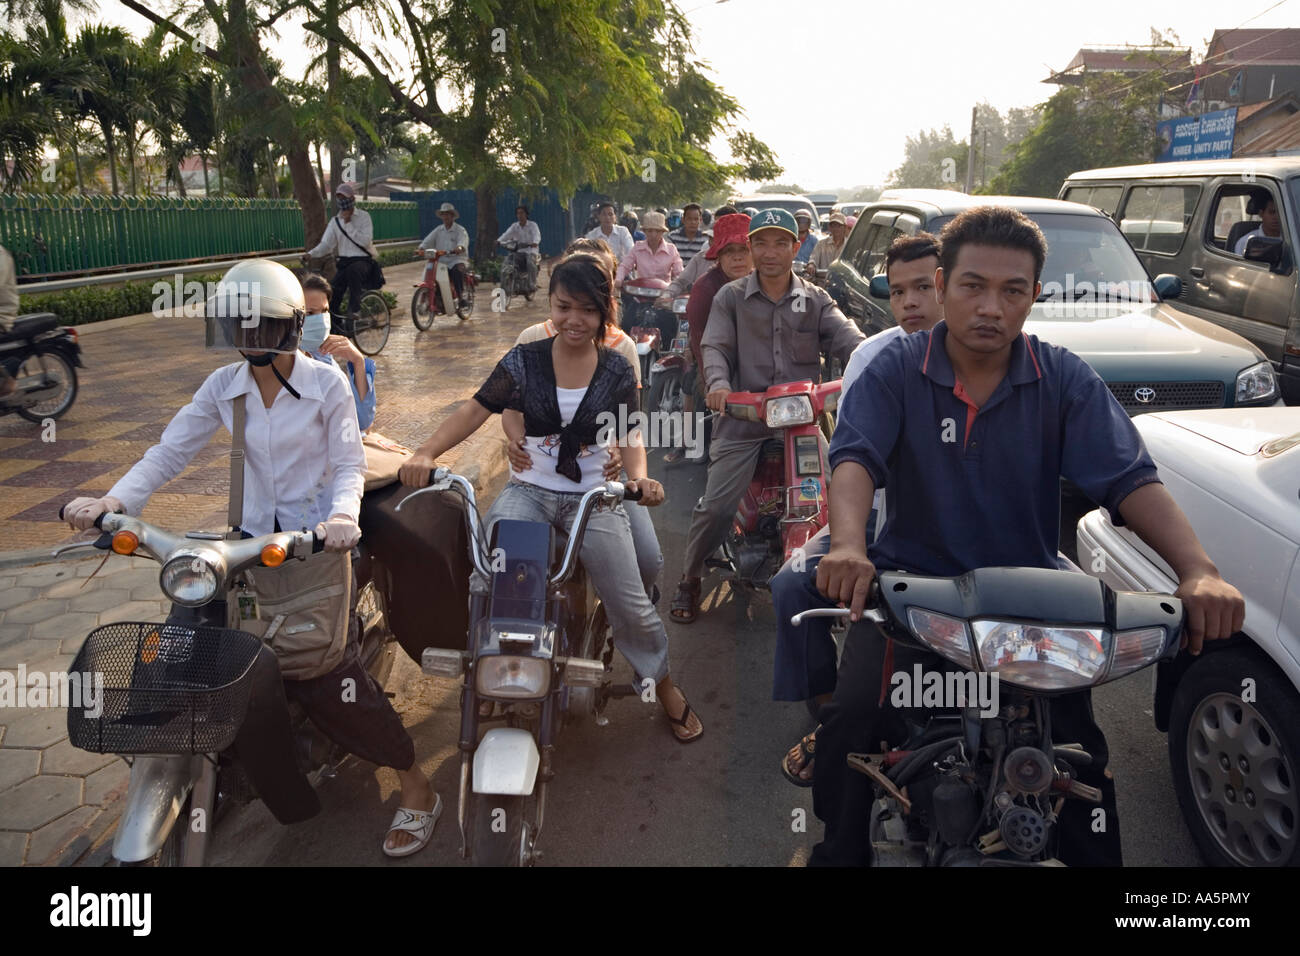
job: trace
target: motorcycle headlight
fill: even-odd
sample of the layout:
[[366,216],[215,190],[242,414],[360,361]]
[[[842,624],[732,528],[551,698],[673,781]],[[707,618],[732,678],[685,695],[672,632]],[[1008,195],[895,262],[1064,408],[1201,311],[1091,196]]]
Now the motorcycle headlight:
[[1112,637],[1104,628],[1046,627],[1018,622],[987,620],[975,620],[972,625],[982,669],[998,673],[999,679],[1018,685],[1045,691],[1079,688],[1093,685],[1105,667]]
[[811,402],[806,395],[793,395],[769,400],[765,405],[766,423],[769,428],[775,428],[812,423],[814,419]]
[[1240,404],[1271,399],[1276,397],[1278,393],[1276,378],[1273,368],[1267,360],[1248,368],[1239,373],[1236,380],[1236,404]]
[[673,300],[672,310],[676,314],[685,314],[687,310],[688,297],[678,297]]
[[209,603],[216,595],[221,577],[214,565],[203,557],[191,554],[175,556],[165,564],[160,573],[160,587],[170,600],[183,606],[199,606]]
[[974,670],[968,627],[965,621],[919,608],[908,608],[908,622],[912,632],[932,649],[949,660],[967,669]]
[[546,659],[509,655],[481,656],[475,664],[476,675],[475,682],[476,691],[480,696],[516,699],[535,699],[544,697],[549,690],[551,667],[551,662]]

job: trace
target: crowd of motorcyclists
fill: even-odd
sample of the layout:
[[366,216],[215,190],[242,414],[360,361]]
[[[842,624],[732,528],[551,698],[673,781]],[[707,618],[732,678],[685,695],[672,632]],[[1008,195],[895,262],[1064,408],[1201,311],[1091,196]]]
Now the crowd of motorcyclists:
[[[615,204],[602,203],[594,227],[549,265],[549,319],[525,330],[472,397],[439,423],[399,469],[401,484],[424,487],[441,457],[500,413],[513,473],[485,519],[543,521],[568,531],[581,494],[620,474],[643,497],[593,514],[579,555],[609,614],[615,644],[640,681],[650,681],[676,741],[698,740],[706,727],[670,674],[670,636],[657,607],[663,558],[649,510],[664,502],[664,488],[649,475],[646,444],[634,429],[603,445],[597,437],[600,413],[639,408],[640,368],[620,321],[619,292],[629,277],[665,279],[664,301],[689,293],[687,316],[697,384],[687,390],[688,412],[701,400],[716,415],[704,493],[693,509],[682,574],[671,600],[670,618],[680,626],[698,619],[706,561],[721,543],[771,429],[723,415],[729,394],[819,377],[823,354],[845,367],[837,421],[829,449],[834,485],[829,524],[771,583],[777,621],[773,699],[813,701],[821,725],[781,755],[780,770],[795,785],[813,787],[814,809],[827,828],[812,863],[862,865],[872,856],[862,806],[871,781],[847,771],[845,757],[893,732],[879,693],[891,670],[913,663],[872,626],[852,627],[839,662],[827,627],[789,624],[798,610],[841,604],[860,616],[877,569],[948,576],[985,566],[1057,567],[1059,479],[1066,476],[1147,542],[1177,574],[1191,651],[1241,629],[1245,603],[1214,567],[1163,486],[1135,428],[1097,375],[1076,356],[1021,332],[1038,290],[1047,245],[1035,223],[1010,209],[980,206],[956,217],[941,234],[900,238],[884,261],[896,327],[868,339],[812,278],[840,254],[850,224],[833,212],[828,237],[817,240],[807,213],[719,208],[705,230],[700,205],[687,203],[675,230],[659,210],[619,224]],[[243,534],[314,528],[325,541],[322,575],[356,545],[365,461],[361,444],[340,438],[369,429],[376,406],[376,365],[331,328],[330,314],[355,309],[373,254],[372,226],[345,183],[336,197],[340,210],[311,254],[337,254],[334,283],[262,260],[232,268],[257,283],[256,324],[211,307],[206,318],[209,347],[238,351],[242,359],[213,372],[142,459],[101,498],[75,498],[65,509],[72,527],[86,530],[104,512],[138,513],[154,490],[181,472],[219,427],[234,431],[237,405],[247,402]],[[349,657],[294,690],[322,728],[350,751],[400,774],[402,799],[381,847],[391,856],[410,855],[429,843],[442,803],[418,768],[414,744],[381,689]],[[1088,776],[1114,815],[1114,785],[1105,772],[1105,741],[1085,690],[1055,697],[1052,713],[1058,738],[1083,742],[1098,757]],[[1096,832],[1081,811],[1062,816],[1061,859],[1068,864],[1119,864],[1119,826]],[[448,202],[421,247],[444,251],[458,297],[470,239]],[[527,250],[535,271],[542,236],[523,205],[499,240]],[[356,680],[365,702],[336,713],[339,681]]]

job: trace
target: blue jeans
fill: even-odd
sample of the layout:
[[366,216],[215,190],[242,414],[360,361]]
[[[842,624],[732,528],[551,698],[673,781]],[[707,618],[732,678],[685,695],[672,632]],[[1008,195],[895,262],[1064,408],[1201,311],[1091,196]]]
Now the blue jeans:
[[650,509],[638,503],[629,501],[623,503],[629,522],[639,572],[647,595],[652,595],[655,585],[663,568],[663,556],[652,521]]
[[[594,510],[589,518],[579,553],[581,562],[604,606],[613,632],[615,646],[628,661],[636,675],[639,688],[647,677],[657,683],[668,676],[668,642],[664,625],[647,594],[639,571],[628,516],[621,503],[613,507]],[[489,533],[496,521],[503,519],[543,522],[568,532],[577,516],[582,493],[550,491],[512,478],[498,496],[484,519]]]

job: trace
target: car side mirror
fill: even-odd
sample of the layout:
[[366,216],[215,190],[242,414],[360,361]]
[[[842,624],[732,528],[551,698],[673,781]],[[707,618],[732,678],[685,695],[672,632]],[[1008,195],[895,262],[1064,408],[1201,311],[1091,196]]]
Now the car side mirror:
[[1171,274],[1161,274],[1156,277],[1153,283],[1154,289],[1161,300],[1178,298],[1182,291],[1182,282],[1178,276]]
[[888,280],[886,275],[882,273],[874,276],[870,279],[869,288],[870,293],[874,298],[885,299],[889,299],[890,293]]
[[1248,240],[1244,253],[1244,258],[1250,261],[1264,262],[1275,268],[1281,263],[1284,251],[1284,241],[1279,237],[1255,236]]

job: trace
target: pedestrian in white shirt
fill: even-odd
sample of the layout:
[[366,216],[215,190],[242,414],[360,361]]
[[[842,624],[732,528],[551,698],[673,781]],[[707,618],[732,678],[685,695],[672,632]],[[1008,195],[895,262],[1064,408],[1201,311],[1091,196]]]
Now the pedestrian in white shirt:
[[634,242],[631,233],[623,226],[616,224],[616,212],[613,204],[609,202],[600,203],[597,213],[598,226],[587,233],[586,238],[603,240],[608,244],[618,263],[633,250]]
[[355,208],[355,192],[351,183],[343,182],[337,189],[335,199],[339,211],[329,222],[320,242],[305,254],[309,258],[318,258],[329,255],[336,256],[336,265],[330,309],[333,314],[340,314],[344,294],[348,296],[348,314],[354,319],[358,316],[363,288],[369,287],[374,278],[377,253],[373,243],[374,232],[372,220],[367,211]]
[[[308,571],[322,581],[339,580],[355,600],[349,553],[361,536],[358,520],[366,466],[350,385],[338,366],[297,355],[305,316],[305,298],[298,280],[286,267],[268,260],[248,260],[231,268],[206,309],[207,347],[238,350],[245,360],[214,370],[164,430],[160,440],[101,498],[78,497],[62,512],[74,529],[86,530],[108,510],[138,515],[154,491],[180,473],[221,426],[234,434],[237,402],[244,410],[242,518],[236,531],[254,537],[280,530],[314,530],[327,552],[308,558]],[[325,674],[284,680],[285,694],[304,708],[312,722],[344,749],[398,773],[402,799],[382,848],[387,855],[406,856],[427,845],[441,808],[440,800],[416,764],[413,742],[384,693],[362,665],[354,633],[347,634],[340,662]],[[257,575],[295,573],[295,561],[281,569],[259,569]],[[266,639],[279,657],[282,651],[267,632]],[[337,635],[321,634],[322,643],[334,644]],[[347,621],[355,620],[355,606],[347,608]],[[340,686],[351,688],[352,694],[340,694]]]
[[[467,255],[469,240],[468,234],[464,227],[455,222],[459,214],[452,202],[444,202],[437,212],[443,224],[434,228],[420,243],[417,249],[417,254],[423,254],[425,250],[430,248],[447,253],[441,260],[448,269],[455,296],[463,303],[463,277],[468,261]],[[433,262],[426,265],[426,277],[429,270],[433,268]]]

